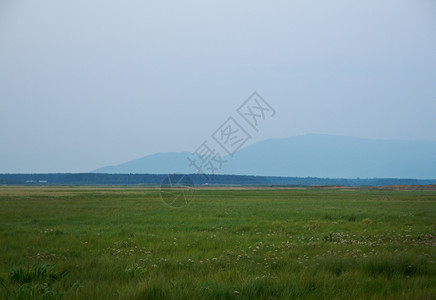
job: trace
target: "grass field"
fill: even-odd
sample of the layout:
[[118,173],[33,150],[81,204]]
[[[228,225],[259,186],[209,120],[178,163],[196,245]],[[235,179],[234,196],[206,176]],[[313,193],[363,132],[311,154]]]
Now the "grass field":
[[334,298],[389,299],[436,299],[436,191],[301,190],[241,190],[201,189],[196,191],[195,199],[184,209],[170,209],[162,203],[157,189],[128,188],[108,188],[0,187],[0,295],[5,299],[251,299],[330,299]]

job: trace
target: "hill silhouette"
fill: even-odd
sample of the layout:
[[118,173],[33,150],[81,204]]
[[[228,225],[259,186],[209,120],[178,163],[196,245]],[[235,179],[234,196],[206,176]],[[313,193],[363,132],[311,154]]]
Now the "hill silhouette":
[[[268,176],[314,177],[329,178],[405,178],[428,179],[436,178],[436,142],[431,141],[389,140],[380,140],[328,135],[312,134],[281,139],[271,139],[259,142],[246,147],[239,151],[232,157],[223,157],[227,161],[215,174],[226,174]],[[169,152],[150,155],[115,166],[108,166],[92,171],[96,173],[151,173],[155,174],[184,173],[188,174],[197,172],[194,168],[190,167],[187,158],[190,154],[189,152]]]

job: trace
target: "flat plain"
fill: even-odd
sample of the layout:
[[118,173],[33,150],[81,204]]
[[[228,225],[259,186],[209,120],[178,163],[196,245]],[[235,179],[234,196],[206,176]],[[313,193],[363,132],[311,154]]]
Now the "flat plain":
[[195,198],[184,208],[174,209],[167,206],[161,201],[159,189],[135,187],[1,187],[0,188],[0,299],[270,299],[436,299],[436,191],[347,190],[333,189],[201,189],[195,190]]

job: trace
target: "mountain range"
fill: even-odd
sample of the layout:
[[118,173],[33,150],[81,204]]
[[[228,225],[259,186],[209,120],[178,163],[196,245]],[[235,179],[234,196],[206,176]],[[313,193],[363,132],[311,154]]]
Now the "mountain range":
[[[318,134],[307,134],[309,135],[298,136],[281,139],[270,139],[250,145],[236,152],[233,157],[227,156],[222,158],[225,162],[214,174],[224,174],[270,176],[314,177],[331,178],[401,178],[436,179],[436,141],[398,140],[382,140]],[[193,155],[189,152],[170,152],[150,155],[114,166],[108,166],[92,171],[96,173],[129,174],[127,173],[150,174],[197,173],[196,169],[191,166],[187,158]]]

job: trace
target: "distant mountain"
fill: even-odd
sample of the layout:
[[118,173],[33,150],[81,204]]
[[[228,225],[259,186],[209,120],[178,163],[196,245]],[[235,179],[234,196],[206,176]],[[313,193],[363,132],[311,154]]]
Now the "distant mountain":
[[[224,157],[227,161],[216,174],[230,174],[268,176],[319,177],[328,178],[399,178],[436,179],[436,142],[424,141],[380,140],[339,136],[312,134],[282,139],[271,139],[253,144],[237,152],[233,157]],[[115,166],[106,167],[93,171],[97,173],[196,173],[195,169],[190,167],[187,158],[190,154],[188,151],[180,153],[163,153],[151,155]]]
[[186,174],[191,173],[195,173],[193,169],[189,165],[187,158],[190,154],[189,152],[169,152],[167,153],[160,153],[147,156],[114,166],[105,166],[92,172],[95,173],[101,173],[124,174],[134,173],[139,174],[162,174],[181,173]]

